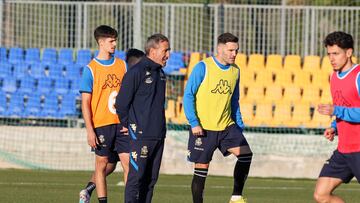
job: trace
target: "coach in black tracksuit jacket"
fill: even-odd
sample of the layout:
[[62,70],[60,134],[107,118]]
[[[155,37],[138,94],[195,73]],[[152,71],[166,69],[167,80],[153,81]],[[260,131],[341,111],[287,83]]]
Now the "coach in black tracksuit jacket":
[[130,163],[128,179],[125,189],[125,203],[150,203],[152,198],[153,190],[158,177],[164,145],[164,141],[166,133],[165,110],[164,112],[166,77],[162,69],[169,57],[169,51],[170,51],[168,39],[164,36],[160,34],[155,34],[148,38],[145,48],[146,56],[141,59],[139,63],[133,66],[124,76],[120,90],[116,100],[115,106],[122,125],[128,128],[130,139]]

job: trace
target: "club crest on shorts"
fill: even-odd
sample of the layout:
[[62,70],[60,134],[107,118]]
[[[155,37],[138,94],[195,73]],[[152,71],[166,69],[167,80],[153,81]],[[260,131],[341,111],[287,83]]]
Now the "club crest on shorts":
[[131,152],[131,157],[132,155],[133,160],[137,161],[137,155],[136,151],[132,151],[134,152]]
[[195,146],[201,146],[202,145],[202,141],[201,138],[197,138],[195,141]]
[[100,135],[99,137],[99,141],[101,144],[105,142],[105,139],[104,135]]
[[141,149],[141,152],[140,157],[143,158],[147,158],[148,156],[148,150],[147,146],[143,146]]

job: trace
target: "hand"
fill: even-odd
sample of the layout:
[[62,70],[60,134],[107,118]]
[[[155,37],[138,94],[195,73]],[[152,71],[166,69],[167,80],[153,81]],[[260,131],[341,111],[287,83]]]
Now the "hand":
[[88,145],[93,148],[96,148],[99,143],[94,131],[92,130],[90,131],[88,131],[87,134]]
[[199,126],[195,126],[197,127],[193,127],[192,130],[192,134],[195,136],[203,136],[204,134],[203,129]]
[[123,135],[128,135],[129,133],[128,132],[128,128],[122,127],[122,130],[121,128],[120,133],[125,134]]
[[333,128],[328,128],[324,131],[324,135],[326,139],[327,138],[329,141],[333,141],[334,139],[335,133],[335,129]]
[[318,109],[317,109],[319,113],[323,115],[327,115],[332,116],[334,112],[334,106],[329,104],[319,104],[318,107]]

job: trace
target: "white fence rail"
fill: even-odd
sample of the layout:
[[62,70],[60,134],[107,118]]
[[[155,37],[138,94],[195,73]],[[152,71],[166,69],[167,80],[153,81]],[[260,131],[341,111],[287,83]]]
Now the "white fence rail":
[[[149,35],[159,32],[168,36],[173,50],[186,52],[190,51],[213,52],[216,45],[216,37],[223,32],[232,32],[240,38],[240,51],[247,54],[257,53],[266,54],[297,54],[302,56],[311,55],[324,55],[322,41],[329,32],[339,30],[352,34],[356,42],[355,49],[359,46],[360,31],[359,26],[360,7],[321,7],[299,6],[272,6],[217,4],[185,4],[145,3],[139,4],[143,8],[136,10],[136,3],[74,2],[18,1],[6,1],[0,1],[0,45],[6,47],[50,47],[59,48],[66,47],[78,49],[85,48],[96,49],[96,43],[93,37],[93,29],[101,24],[107,24],[116,28],[119,32],[119,38],[118,49],[125,50],[134,46],[142,45]],[[135,15],[141,18],[141,27],[134,26]],[[141,11],[140,16],[136,11]]]

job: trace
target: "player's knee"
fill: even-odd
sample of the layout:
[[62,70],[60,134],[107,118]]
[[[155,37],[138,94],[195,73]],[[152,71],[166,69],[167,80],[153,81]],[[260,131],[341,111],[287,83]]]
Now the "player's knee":
[[253,154],[250,150],[250,153],[242,154],[241,154],[237,156],[238,160],[239,161],[244,163],[247,162],[251,162],[252,160]]
[[101,169],[99,170],[103,170],[105,171],[107,167],[108,163],[108,161],[107,157],[97,157],[96,160],[96,168]]
[[329,195],[321,194],[316,191],[315,191],[313,195],[314,200],[318,203],[323,203],[328,202],[329,197],[330,197]]

